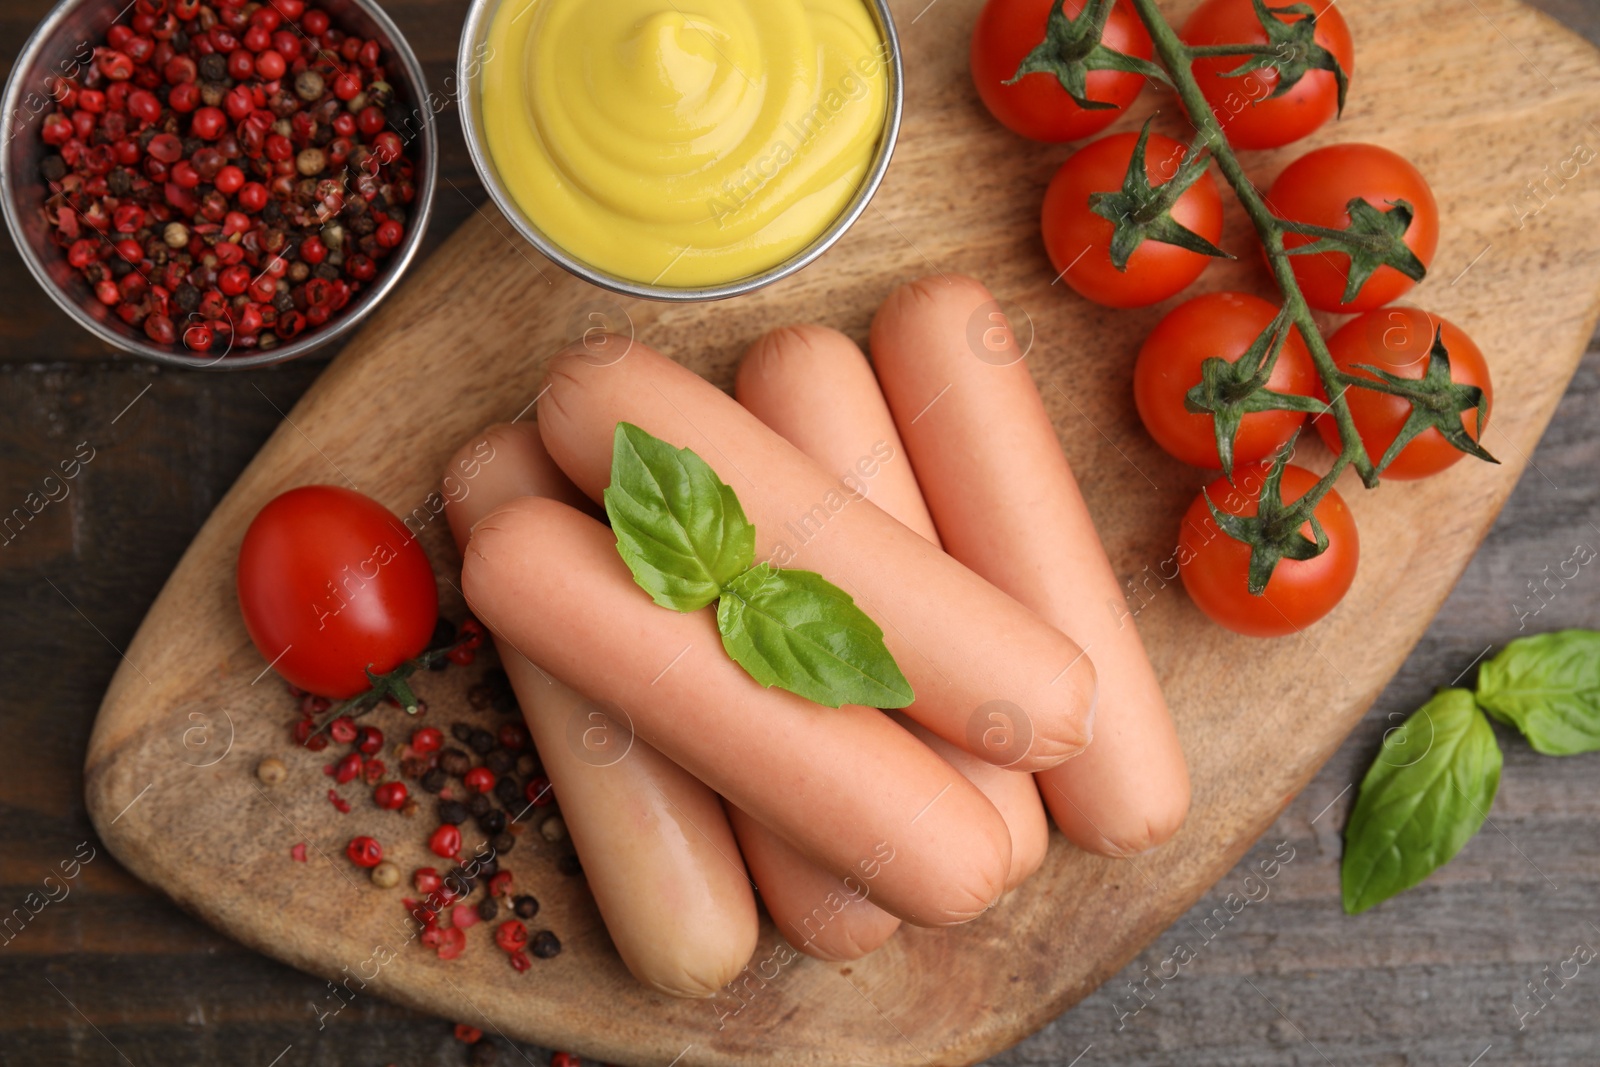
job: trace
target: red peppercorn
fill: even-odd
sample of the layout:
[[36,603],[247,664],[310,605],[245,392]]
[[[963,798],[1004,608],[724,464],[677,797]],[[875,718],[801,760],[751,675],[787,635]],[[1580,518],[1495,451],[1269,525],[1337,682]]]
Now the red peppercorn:
[[232,195],[240,190],[245,182],[244,172],[237,166],[230,164],[221,168],[217,173],[214,180],[214,184],[217,190],[227,195]]
[[[170,133],[159,133],[148,141],[146,152],[151,158],[165,164],[172,164],[183,157],[182,141],[175,135]],[[199,120],[200,114],[207,110],[216,109],[202,109],[201,113],[197,113],[195,119]]]
[[355,744],[358,751],[365,755],[372,756],[381,751],[384,743],[384,735],[378,728],[370,725],[360,727]]
[[403,806],[408,798],[408,790],[404,782],[390,781],[378,785],[374,792],[374,800],[378,807],[387,810],[397,810]]
[[375,69],[381,57],[380,49],[377,40],[369,40],[362,45],[359,51],[358,58],[362,66],[369,70]]
[[[224,98],[223,106],[230,118],[237,122],[244,120],[253,111],[255,104],[254,98],[247,87],[240,85],[229,91]],[[262,127],[257,124],[255,127],[242,130],[240,135],[245,137],[247,151],[251,146],[251,138],[259,137]]]
[[369,868],[374,867],[383,859],[383,852],[382,847],[376,839],[364,835],[352,838],[347,847],[347,855],[353,863],[360,867]]
[[80,270],[87,266],[98,258],[99,244],[94,240],[87,238],[82,238],[72,243],[68,251],[68,261],[71,266]]
[[531,959],[525,951],[517,951],[508,954],[508,959],[513,969],[520,973],[528,971],[532,966]]
[[203,323],[188,327],[183,334],[185,346],[194,351],[207,351],[211,348],[214,338],[212,330]]
[[445,927],[440,930],[440,943],[436,951],[438,958],[448,960],[458,958],[464,950],[466,943],[465,935],[462,930],[452,927]]
[[260,52],[255,61],[256,74],[265,81],[274,81],[280,79],[287,70],[287,62],[284,56],[275,50],[269,48]]
[[167,61],[163,68],[163,78],[170,85],[186,84],[195,82],[198,76],[198,70],[196,60],[186,55],[177,55]]
[[314,38],[322,36],[329,29],[329,19],[326,13],[313,9],[305,12],[301,20],[301,26],[307,35]]
[[190,161],[186,160],[179,160],[170,167],[169,176],[170,180],[181,188],[188,189],[196,188],[202,182],[199,174]]
[[427,867],[416,869],[413,874],[413,886],[417,892],[426,896],[430,896],[438,892],[443,886],[443,880],[436,868]]
[[399,158],[403,148],[403,143],[398,134],[393,131],[386,131],[377,135],[373,141],[373,149],[376,160],[380,165],[385,165]]
[[252,224],[249,216],[241,212],[230,211],[224,216],[222,228],[222,236],[226,238],[245,233],[251,229]]
[[441,824],[430,836],[428,844],[430,850],[435,854],[445,858],[453,858],[460,852],[461,844],[461,835],[457,826],[449,824]]
[[375,758],[368,758],[362,762],[362,775],[369,786],[375,784],[381,780],[386,772],[386,766],[383,761]]
[[410,746],[413,752],[419,755],[437,751],[442,747],[443,737],[442,732],[434,727],[424,727],[416,730],[412,733],[410,740]]
[[228,117],[219,109],[213,106],[205,106],[196,111],[191,119],[190,132],[195,136],[205,140],[215,140],[225,131]]
[[227,66],[228,75],[238,81],[243,81],[252,77],[255,71],[255,65],[254,60],[250,53],[243,48],[239,48],[232,51],[228,57]]
[[109,306],[114,306],[120,301],[121,297],[120,291],[114,282],[109,279],[103,279],[96,284],[95,291],[97,299],[103,304]]
[[382,110],[375,106],[369,105],[361,110],[356,117],[358,129],[363,136],[370,138],[383,131],[387,124],[385,116]]
[[132,60],[124,53],[113,49],[97,50],[96,66],[106,79],[116,82],[122,82],[132,77],[134,68]]
[[495,773],[485,766],[478,766],[470,769],[463,777],[463,783],[469,789],[478,793],[488,793],[493,789],[496,779]]
[[[375,266],[369,258],[359,254],[346,264],[352,276],[360,280],[369,280],[375,273]],[[446,658],[452,663],[463,666],[471,665],[475,660],[475,652],[469,648],[458,646],[450,649],[446,654]],[[360,272],[356,268],[356,260],[363,260]]]
[[333,91],[336,97],[343,101],[349,101],[362,91],[362,84],[360,76],[354,72],[348,70],[335,77],[333,84]]
[[138,241],[131,239],[119,240],[115,246],[116,251],[126,262],[136,265],[140,263],[143,258],[143,250]]
[[512,892],[513,886],[513,874],[510,870],[499,871],[491,877],[488,886],[488,894],[493,897],[500,897],[505,896]]
[[175,339],[175,330],[171,321],[165,314],[153,314],[146,317],[144,324],[144,331],[151,340],[159,344],[172,344]]
[[350,753],[340,759],[335,766],[333,775],[336,781],[342,784],[348,783],[360,775],[362,766],[361,756],[357,753]]
[[550,1063],[550,1067],[581,1067],[581,1060],[574,1054],[562,1051],[558,1051],[552,1054]]
[[106,106],[105,96],[102,91],[90,89],[82,89],[78,94],[76,104],[77,108],[96,114],[102,113]]
[[549,779],[543,776],[538,776],[529,780],[524,789],[525,798],[535,806],[544,806],[554,801],[554,794],[551,788]]
[[495,931],[495,941],[500,948],[507,952],[514,952],[523,950],[527,944],[528,936],[526,927],[521,921],[513,919],[501,924]]
[[[223,293],[229,296],[236,296],[244,293],[250,281],[250,273],[247,267],[237,265],[226,269],[218,275],[217,284]],[[350,737],[341,737],[335,734],[334,739],[343,743],[354,739],[354,728],[353,724],[349,726]],[[340,721],[348,723],[348,719],[336,720],[332,730],[338,730]]]
[[[355,741],[358,733],[357,728],[350,716],[341,715],[333,720],[329,725],[328,733],[333,740],[342,744],[348,744]],[[242,284],[238,291],[243,292]]]
[[239,189],[237,196],[237,202],[244,210],[253,214],[262,211],[269,199],[266,187],[257,182],[249,182]]
[[458,1023],[454,1027],[454,1036],[456,1040],[468,1044],[474,1044],[482,1039],[482,1031],[478,1028],[466,1024]]
[[528,745],[529,737],[526,727],[519,723],[506,723],[499,728],[498,739],[501,746],[511,752],[520,752]]
[[[73,122],[63,115],[58,113],[51,113],[45,117],[41,130],[42,139],[51,146],[59,147],[65,144],[77,134]],[[92,114],[87,116],[92,120]]]

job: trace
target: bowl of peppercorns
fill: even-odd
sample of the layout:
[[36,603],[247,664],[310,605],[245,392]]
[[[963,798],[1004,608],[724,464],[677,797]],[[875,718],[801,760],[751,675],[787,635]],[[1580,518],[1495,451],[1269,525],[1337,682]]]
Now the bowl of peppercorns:
[[0,159],[0,205],[19,252],[40,284],[70,316],[105,342],[161,363],[203,368],[239,368],[291,360],[350,331],[392,289],[416,253],[428,221],[437,168],[436,108],[420,65],[399,31],[375,0],[63,0],[35,30],[14,65],[2,102],[9,127]]

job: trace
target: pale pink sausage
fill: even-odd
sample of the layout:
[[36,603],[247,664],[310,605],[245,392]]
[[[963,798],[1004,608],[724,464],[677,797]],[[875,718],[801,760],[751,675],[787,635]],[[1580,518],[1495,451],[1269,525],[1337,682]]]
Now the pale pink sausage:
[[973,919],[1001,896],[1011,855],[1005,824],[985,796],[898,725],[876,710],[856,706],[828,709],[778,688],[764,689],[730,659],[721,644],[711,608],[685,614],[658,607],[634,582],[607,527],[564,504],[527,496],[498,509],[475,526],[464,559],[463,586],[468,602],[487,626],[570,687],[623,710],[639,736],[836,876],[855,875],[871,883],[875,901],[907,920],[931,926]]
[[635,341],[625,358],[602,366],[580,347],[553,356],[538,406],[541,434],[555,461],[591,499],[599,501],[609,479],[615,427],[625,420],[679,447],[692,448],[733,488],[756,531],[756,559],[814,571],[844,589],[885,630],[885,641],[917,696],[907,713],[945,739],[967,748],[973,729],[998,702],[1026,708],[1034,730],[1009,752],[976,746],[978,756],[1022,770],[1045,769],[1079,753],[1088,742],[1094,701],[1094,668],[1070,639],[876,507],[852,504],[832,477],[709,382]]
[[1032,377],[991,294],[972,278],[927,278],[899,288],[880,308],[871,327],[871,349],[879,378],[903,435],[947,551],[1071,636],[1094,660],[1100,681],[1099,715],[1093,743],[1083,756],[1039,776],[1040,792],[1062,832],[1078,846],[1108,855],[1128,855],[1167,841],[1185,819],[1191,794],[1186,764],[1163,696],[1112,570]]
[[[643,984],[674,996],[709,997],[738,975],[753,953],[759,930],[753,894],[719,798],[694,777],[608,719],[590,717],[595,710],[584,697],[537,668],[507,643],[496,639],[502,662],[521,706],[601,916],[624,963]],[[461,448],[447,467],[444,480],[448,518],[459,547],[467,544],[471,526],[500,505],[522,496],[543,496],[587,507],[587,502],[548,457],[533,423],[494,425]]]
[[[855,343],[837,330],[809,325],[774,330],[763,336],[745,355],[736,377],[735,394],[740,403],[839,480],[848,491],[862,496],[935,545],[941,544],[900,437],[871,368]],[[1006,887],[1015,888],[1038,868],[1047,853],[1049,828],[1034,780],[1028,774],[1001,768],[978,758],[895,712],[894,716],[984,792],[1006,821],[1012,841],[1012,864]]]

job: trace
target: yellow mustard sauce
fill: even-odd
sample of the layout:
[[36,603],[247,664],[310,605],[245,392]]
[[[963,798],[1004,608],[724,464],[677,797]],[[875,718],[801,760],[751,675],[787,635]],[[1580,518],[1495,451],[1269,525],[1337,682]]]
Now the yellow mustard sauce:
[[888,101],[889,51],[864,0],[504,0],[491,22],[481,84],[481,114],[487,146],[506,189],[534,226],[574,258],[627,280],[673,287],[722,285],[767,270],[807,247],[840,215],[864,180],[884,130]]

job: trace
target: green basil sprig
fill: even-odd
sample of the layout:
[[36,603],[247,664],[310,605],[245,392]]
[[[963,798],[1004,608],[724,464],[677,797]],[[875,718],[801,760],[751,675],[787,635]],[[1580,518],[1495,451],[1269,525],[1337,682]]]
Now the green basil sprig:
[[1482,826],[1497,791],[1502,764],[1501,752],[1492,730],[1468,690],[1446,688],[1385,737],[1380,754],[1364,778],[1357,802],[1346,829],[1346,848],[1341,867],[1343,908],[1354,915],[1416,884],[1453,857]]
[[777,569],[754,560],[755,529],[745,516],[735,492],[693,450],[677,448],[634,425],[620,422],[615,429],[611,481],[603,496],[619,552],[638,585],[659,605],[686,613],[717,603],[717,625],[727,654],[764,687],[776,686],[832,708],[848,703],[884,708],[901,708],[913,702],[914,693],[884,643],[882,630],[845,592],[812,571]]
[[1516,639],[1481,667],[1477,683],[1477,700],[1489,714],[1521,731],[1535,750],[1546,755],[1568,755],[1600,750],[1600,632],[1574,629]]

